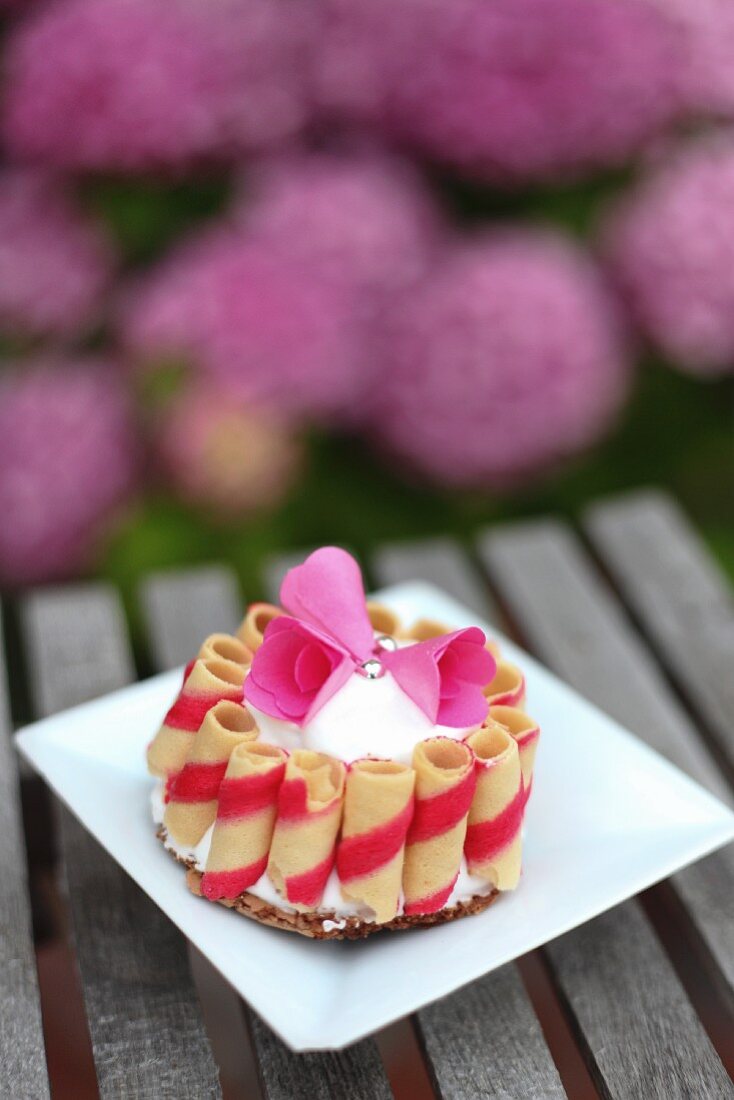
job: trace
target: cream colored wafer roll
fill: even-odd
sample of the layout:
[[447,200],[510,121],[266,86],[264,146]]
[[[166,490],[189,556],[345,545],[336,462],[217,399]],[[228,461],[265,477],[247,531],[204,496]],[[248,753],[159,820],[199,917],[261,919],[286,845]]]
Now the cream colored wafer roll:
[[170,781],[183,767],[195,734],[199,729],[207,712],[222,698],[242,702],[244,681],[248,667],[227,660],[215,659],[198,659],[192,664],[178,697],[165,716],[162,724],[147,751],[147,762],[150,773]]
[[417,620],[410,626],[401,630],[400,635],[401,639],[419,642],[428,640],[451,632],[451,628],[439,621],[426,618],[422,618]]
[[435,737],[419,743],[414,749],[413,766],[416,774],[414,815],[408,832],[403,871],[404,912],[409,915],[435,912],[443,908],[452,891],[460,869],[469,808],[475,787],[474,756],[467,744],[445,737]]
[[184,766],[172,782],[164,815],[164,824],[171,837],[180,844],[193,848],[216,818],[219,787],[225,774],[231,752],[242,742],[254,741],[258,735],[258,729],[253,717],[245,707],[235,702],[222,700],[209,710],[193,739]]
[[483,692],[488,701],[490,706],[499,705],[504,705],[522,709],[524,706],[526,689],[524,676],[521,670],[515,665],[501,658],[497,663],[496,671],[492,680],[483,688]]
[[376,634],[391,637],[397,637],[401,628],[401,623],[398,615],[385,605],[375,601],[367,601],[367,610],[371,625]]
[[203,894],[212,900],[236,897],[257,881],[265,871],[276,817],[278,792],[284,776],[287,757],[284,749],[262,742],[238,744],[232,751],[224,778],[219,788],[217,816],[201,888]]
[[526,802],[531,792],[535,757],[540,734],[540,729],[537,723],[523,710],[508,706],[490,706],[488,719],[503,725],[517,742],[524,783]]
[[336,839],[341,821],[346,768],[342,761],[308,750],[296,750],[288,759],[285,777],[279,792],[277,818],[272,840],[268,865],[268,874],[281,895],[298,910],[308,911],[318,907],[329,875],[334,864]]
[[392,761],[364,759],[351,763],[346,780],[342,834],[338,847],[336,862],[343,898],[363,903],[373,910],[377,923],[384,923],[396,916],[399,905],[406,834],[412,817],[415,774],[412,768]]
[[504,726],[490,721],[490,724],[469,736],[467,742],[475,756],[476,787],[470,808],[464,849],[469,873],[485,879],[501,891],[514,889],[518,884],[521,868],[522,844],[522,822],[525,802],[523,780],[517,743]]
[[283,614],[282,609],[272,604],[261,602],[252,604],[249,608],[236,633],[238,638],[253,654],[262,643],[265,630],[270,621]]

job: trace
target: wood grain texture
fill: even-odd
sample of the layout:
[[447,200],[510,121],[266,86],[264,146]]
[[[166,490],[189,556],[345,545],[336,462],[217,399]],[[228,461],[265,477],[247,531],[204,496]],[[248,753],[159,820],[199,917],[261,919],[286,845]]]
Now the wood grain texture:
[[257,1054],[263,1091],[268,1100],[376,1100],[391,1100],[393,1094],[373,1039],[366,1039],[341,1051],[329,1053],[312,1053],[292,1054],[255,1013],[249,1012],[252,1038]]
[[[422,1010],[417,1017],[424,1048],[437,1087],[444,1100],[462,1100],[470,1096],[544,1098],[561,1097],[565,1094],[539,1024],[516,967],[511,965],[499,970]],[[415,566],[410,555],[410,545],[400,547],[400,554],[375,555],[373,569],[376,581],[382,585],[417,579],[426,557],[417,543]],[[457,583],[461,561],[459,548],[448,554],[436,553],[435,547],[428,556],[432,565],[431,582],[446,588],[457,598],[472,587]],[[388,573],[381,572],[385,561],[389,562]],[[488,611],[477,607],[480,614]]]
[[0,1000],[0,1095],[26,1100],[42,1100],[49,1096],[49,1088],[32,931],[32,922],[28,886],[16,757],[10,741],[10,719],[2,641],[2,622],[0,618],[0,884],[0,971],[2,975],[2,996]]
[[438,586],[464,605],[476,611],[480,618],[495,625],[500,626],[500,613],[489,593],[487,587],[472,565],[466,553],[458,543],[447,537],[438,537],[417,542],[386,544],[375,551],[371,557],[372,570],[379,583],[384,585],[401,583],[408,580],[422,580]]
[[[537,521],[489,533],[481,542],[480,551],[498,591],[509,608],[525,640],[552,669],[652,745],[721,793],[727,793],[685,715],[672,697],[661,675],[568,528],[554,521]],[[546,948],[557,980],[588,1052],[590,1067],[608,1096],[634,1100],[639,1097],[684,1098],[734,1095],[733,1088],[670,963],[638,903],[631,901],[557,940]]]
[[418,1015],[418,1029],[437,1091],[444,1100],[467,1100],[478,1097],[500,1100],[552,1100],[566,1095],[516,967],[511,963],[422,1010]]
[[[153,1100],[163,1097],[217,1098],[221,1095],[215,1066],[203,1026],[197,996],[189,974],[184,940],[171,923],[66,810],[60,813],[62,855],[84,995],[101,1097],[130,1097]],[[23,624],[36,713],[42,716],[129,683],[133,675],[133,663],[117,593],[105,586],[92,584],[81,587],[31,594],[23,606]]]
[[141,585],[141,606],[156,664],[159,669],[168,669],[184,663],[194,656],[204,638],[215,632],[231,633],[236,629],[244,613],[236,576],[232,570],[222,566],[214,565],[195,569],[152,574]]
[[602,502],[586,511],[585,526],[595,548],[647,636],[651,638],[657,653],[719,744],[734,777],[734,591],[675,501],[665,494],[649,490]]
[[[345,1051],[332,1054],[295,1054],[253,1013],[246,1009],[264,1095],[269,1100],[330,1097],[391,1097],[384,1069],[374,1042],[370,1038]],[[179,576],[175,585],[170,584],[162,591],[146,586],[142,600],[148,600],[146,615],[151,627],[152,656],[155,664],[161,668],[184,661],[203,639],[196,637],[196,613],[203,600],[198,591],[198,576],[195,570]],[[233,573],[226,582],[222,576],[220,586],[221,600],[217,607],[221,619],[210,624],[211,631],[222,629],[222,624],[241,614],[236,581]],[[227,989],[226,994],[235,1010],[237,997]],[[190,608],[192,622],[185,621]]]

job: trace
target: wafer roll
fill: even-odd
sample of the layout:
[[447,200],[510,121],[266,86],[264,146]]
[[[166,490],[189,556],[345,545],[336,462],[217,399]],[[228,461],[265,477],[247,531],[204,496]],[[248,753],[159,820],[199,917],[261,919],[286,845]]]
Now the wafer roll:
[[240,743],[255,740],[258,735],[257,725],[249,711],[240,704],[222,699],[209,710],[193,739],[184,766],[172,781],[169,791],[169,800],[164,813],[164,824],[171,837],[179,843],[191,847],[197,845],[216,817],[219,787],[224,777],[231,752]]
[[267,603],[261,602],[252,604],[249,608],[236,633],[238,638],[253,654],[262,643],[265,630],[270,621],[283,614],[282,609]]
[[523,780],[517,743],[507,730],[497,723],[492,723],[469,736],[466,742],[475,754],[476,789],[470,808],[464,849],[469,873],[490,881],[498,890],[510,890],[516,887],[520,877],[522,846],[521,831],[525,801]]
[[392,761],[363,759],[356,761],[350,766],[346,781],[342,835],[337,851],[336,864],[343,897],[364,903],[372,909],[378,922],[383,923],[396,917],[399,905],[406,833],[413,815],[413,793],[415,774],[412,768]]
[[519,708],[524,707],[526,690],[524,675],[518,667],[501,658],[497,663],[495,675],[490,683],[485,686],[483,691],[488,700],[490,706],[501,705]]
[[437,637],[450,632],[450,628],[444,624],[438,621],[425,618],[418,619],[409,627],[402,629],[400,633],[401,638],[417,642],[424,641]]
[[199,659],[211,660],[218,659],[227,660],[247,667],[251,664],[253,654],[241,640],[232,635],[224,633],[216,633],[208,636],[202,644],[197,655]]
[[279,792],[277,818],[272,840],[267,873],[283,897],[298,910],[307,911],[318,906],[335,859],[335,844],[341,820],[346,769],[342,761],[308,750],[296,750],[288,759],[285,777]]
[[533,770],[535,758],[540,732],[538,724],[522,710],[508,706],[490,706],[488,719],[504,726],[517,743],[518,747],[525,791],[525,801],[529,798],[532,786]]
[[276,817],[278,792],[284,776],[287,757],[286,751],[274,746],[256,741],[237,745],[232,751],[224,778],[219,788],[217,815],[205,871],[201,884],[201,892],[211,900],[236,897],[257,881],[265,871]]
[[446,737],[435,737],[419,743],[414,750],[413,765],[416,775],[414,816],[408,831],[403,872],[404,912],[409,915],[435,912],[443,908],[453,889],[460,867],[469,810],[476,782],[473,753],[466,744]]
[[207,712],[222,698],[241,702],[243,697],[243,686],[247,668],[231,661],[218,659],[195,660],[190,669],[178,697],[167,713],[160,728],[147,750],[147,764],[151,774],[170,780],[178,773],[185,763],[194,735],[199,729]]
[[374,631],[378,635],[385,635],[391,637],[395,637],[399,634],[401,626],[400,619],[398,615],[386,606],[376,601],[367,601],[366,605],[369,619]]

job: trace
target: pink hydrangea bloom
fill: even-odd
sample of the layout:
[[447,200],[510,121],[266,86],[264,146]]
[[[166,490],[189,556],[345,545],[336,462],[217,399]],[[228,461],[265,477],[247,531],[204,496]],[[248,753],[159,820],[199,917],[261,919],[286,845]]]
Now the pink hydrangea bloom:
[[562,236],[538,230],[507,230],[456,245],[431,276],[397,303],[386,347],[384,375],[373,430],[398,463],[404,463],[437,482],[448,485],[505,487],[525,478],[542,475],[562,459],[595,441],[606,430],[625,397],[629,372],[614,306],[592,262],[573,244]]
[[729,0],[648,0],[651,4],[673,21],[681,32],[683,45],[678,72],[678,79],[683,98],[687,106],[701,111],[730,117],[734,111],[734,4]]
[[0,332],[14,336],[70,337],[81,333],[94,322],[113,267],[113,253],[110,245],[99,228],[87,222],[54,180],[33,171],[13,169],[0,173]]
[[272,248],[295,261],[319,267],[325,275],[342,284],[354,287],[362,299],[381,300],[422,272],[443,229],[436,207],[421,180],[405,163],[381,154],[360,152],[355,155],[314,154],[286,157],[262,169],[250,182],[250,200],[242,213],[252,234]]
[[679,41],[671,24],[644,0],[405,0],[395,3],[386,19],[366,12],[358,0],[337,0],[331,26],[324,38],[320,96],[327,105],[368,118],[384,117],[397,136],[437,160],[482,178],[503,181],[562,177],[625,160],[670,121],[677,107],[676,80]]
[[183,245],[132,292],[121,322],[122,338],[137,359],[152,368],[168,360],[181,360],[197,370],[209,383],[236,399],[270,407],[284,415],[299,414],[323,417],[345,409],[354,397],[359,381],[359,360],[351,296],[313,271],[280,257],[233,226],[223,225],[208,229]]
[[184,392],[168,409],[159,427],[156,443],[157,454],[170,483],[181,498],[221,518],[236,518],[254,511],[274,509],[292,486],[302,467],[302,448],[286,425],[264,411],[241,406],[225,396],[195,387]]
[[5,135],[12,152],[59,168],[91,170],[143,170],[177,166],[204,158],[221,158],[272,144],[294,133],[304,122],[303,46],[309,36],[310,16],[304,4],[267,0],[153,0],[67,0],[40,10],[17,28],[7,46],[6,69]]
[[136,442],[127,395],[110,363],[88,361],[39,361],[19,372],[5,373],[0,379],[0,544],[0,583],[21,584],[50,580],[72,573],[88,563],[113,511],[132,488],[136,464]]
[[716,375],[734,371],[734,135],[697,142],[652,171],[609,217],[602,233],[603,247],[641,330],[680,368],[693,374]]

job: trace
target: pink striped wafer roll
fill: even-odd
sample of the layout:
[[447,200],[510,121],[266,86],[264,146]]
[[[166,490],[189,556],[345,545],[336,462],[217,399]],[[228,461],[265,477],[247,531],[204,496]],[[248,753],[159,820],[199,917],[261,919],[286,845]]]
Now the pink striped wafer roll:
[[445,737],[435,737],[419,743],[414,750],[413,765],[416,775],[414,816],[408,832],[403,872],[404,912],[409,915],[435,912],[443,908],[452,891],[459,873],[469,810],[476,782],[473,753],[467,744]]
[[257,881],[265,871],[276,817],[278,792],[284,777],[287,755],[285,751],[275,746],[255,741],[238,744],[232,751],[224,778],[219,788],[217,816],[201,888],[202,893],[211,900],[236,897]]
[[341,761],[309,750],[296,750],[288,759],[285,777],[279,793],[277,818],[268,861],[268,874],[283,897],[298,910],[307,911],[317,907],[321,900],[326,883],[334,863],[336,840],[341,820],[346,767]]
[[272,604],[261,602],[250,606],[237,631],[237,637],[253,654],[262,643],[265,630],[270,621],[283,614],[282,609]]
[[413,793],[415,774],[412,768],[392,761],[364,759],[351,763],[346,780],[342,836],[337,849],[336,865],[343,897],[364,903],[373,910],[378,923],[389,921],[398,913],[406,834],[413,814]]
[[217,659],[198,659],[191,665],[179,695],[167,713],[160,728],[147,750],[148,769],[153,774],[171,780],[183,767],[194,737],[209,710],[222,699],[242,702],[244,681],[248,667],[230,661]]
[[524,711],[510,706],[490,706],[489,719],[504,726],[517,743],[518,747],[525,791],[525,801],[529,798],[531,792],[535,757],[540,734],[540,729],[537,723]]
[[517,743],[504,727],[493,722],[466,738],[475,756],[476,788],[469,812],[468,823],[464,849],[469,872],[489,881],[499,890],[510,890],[516,887],[520,876],[522,848],[521,830],[525,803],[523,780]]
[[524,707],[526,689],[524,676],[521,670],[513,664],[503,659],[498,659],[495,675],[490,683],[485,686],[483,691],[488,700],[490,706],[502,705],[520,708]]
[[191,847],[197,844],[216,817],[218,793],[233,749],[242,742],[254,741],[258,735],[257,725],[249,711],[240,704],[222,699],[209,710],[192,742],[185,764],[170,785],[169,798],[164,815],[164,824],[171,837],[179,843]]

